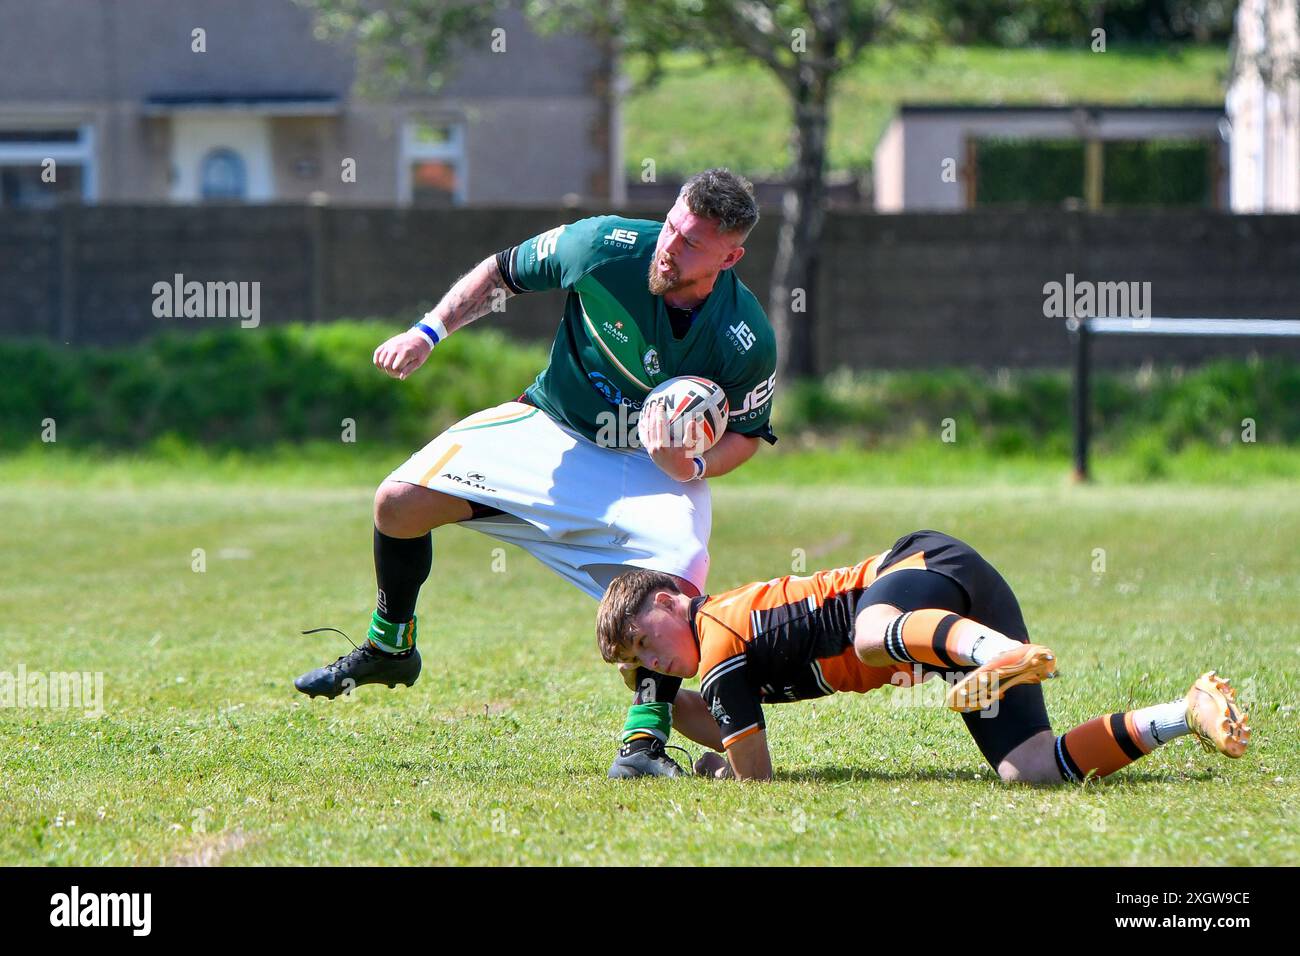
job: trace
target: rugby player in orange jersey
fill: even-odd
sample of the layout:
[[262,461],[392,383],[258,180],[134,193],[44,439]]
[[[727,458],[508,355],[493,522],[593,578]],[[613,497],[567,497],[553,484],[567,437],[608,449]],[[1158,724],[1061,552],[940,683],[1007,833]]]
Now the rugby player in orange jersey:
[[866,692],[888,684],[911,685],[913,676],[945,675],[951,685],[945,696],[949,708],[960,712],[979,749],[1003,780],[1045,784],[1109,775],[1176,737],[1189,734],[1228,757],[1241,757],[1250,741],[1247,717],[1228,682],[1210,671],[1197,678],[1184,696],[1172,702],[1098,717],[1057,736],[1051,729],[1039,682],[1055,674],[1055,655],[1046,646],[1030,643],[1018,602],[1004,578],[968,544],[936,531],[918,531],[901,538],[892,548],[855,566],[749,584],[717,595],[692,597],[680,592],[670,577],[647,569],[628,572],[613,580],[598,609],[597,638],[603,658],[610,663],[635,663],[659,673],[685,678],[701,674],[702,702],[690,701],[692,715],[706,707],[718,725],[716,736],[694,719],[677,724],[680,731],[728,757],[706,754],[697,765],[698,772],[744,779],[772,778],[762,705],[821,697],[837,691]]

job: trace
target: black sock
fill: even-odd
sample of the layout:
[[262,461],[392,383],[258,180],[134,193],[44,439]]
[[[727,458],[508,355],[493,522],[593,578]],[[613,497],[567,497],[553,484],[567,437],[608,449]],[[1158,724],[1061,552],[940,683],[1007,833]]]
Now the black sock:
[[636,674],[636,687],[633,704],[654,703],[673,703],[682,683],[682,678],[660,674],[643,667],[638,667]]
[[432,540],[430,531],[417,538],[404,539],[387,536],[376,527],[374,531],[374,559],[378,592],[377,597],[377,610],[384,619],[395,624],[408,621],[413,617],[419,589],[429,575],[432,563]]

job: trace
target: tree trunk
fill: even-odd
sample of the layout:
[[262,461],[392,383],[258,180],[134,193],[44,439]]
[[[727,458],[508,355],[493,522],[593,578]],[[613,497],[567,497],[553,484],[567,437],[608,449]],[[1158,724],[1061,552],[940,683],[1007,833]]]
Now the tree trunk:
[[814,331],[817,316],[815,292],[817,254],[824,223],[826,142],[828,118],[829,76],[818,72],[807,63],[799,71],[794,91],[794,173],[783,198],[783,216],[769,292],[768,312],[776,333],[778,352],[778,379],[788,382],[817,373]]

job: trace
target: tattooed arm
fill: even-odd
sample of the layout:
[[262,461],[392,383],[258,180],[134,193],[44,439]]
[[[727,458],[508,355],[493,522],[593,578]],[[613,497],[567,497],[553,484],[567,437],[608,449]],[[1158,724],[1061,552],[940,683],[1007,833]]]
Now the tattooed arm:
[[[488,257],[457,281],[447,292],[428,318],[441,321],[447,333],[454,332],[484,315],[513,294],[500,274],[495,255]],[[408,377],[426,361],[433,348],[423,334],[413,329],[397,334],[376,348],[373,359],[375,365],[392,377],[402,379]]]

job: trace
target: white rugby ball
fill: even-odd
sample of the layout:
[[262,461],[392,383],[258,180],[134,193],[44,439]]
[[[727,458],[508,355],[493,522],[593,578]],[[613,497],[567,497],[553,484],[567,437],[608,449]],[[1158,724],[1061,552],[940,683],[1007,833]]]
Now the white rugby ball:
[[697,441],[687,449],[691,455],[698,455],[714,446],[726,430],[729,411],[729,405],[725,392],[715,383],[705,378],[693,376],[679,376],[664,382],[651,391],[643,403],[638,422],[638,437],[644,447],[646,438],[645,427],[649,419],[648,414],[654,404],[663,402],[667,415],[670,443],[685,444],[685,423],[693,420],[697,422]]

